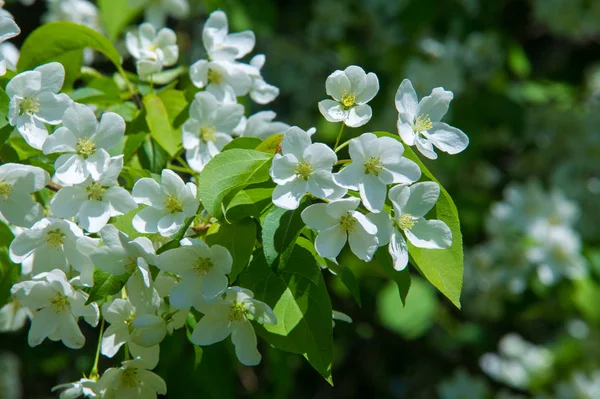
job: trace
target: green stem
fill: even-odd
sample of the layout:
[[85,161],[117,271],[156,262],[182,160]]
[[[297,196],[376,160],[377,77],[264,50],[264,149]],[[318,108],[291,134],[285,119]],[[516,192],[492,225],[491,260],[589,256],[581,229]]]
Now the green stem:
[[170,164],[168,166],[169,170],[170,169],[184,173],[193,174],[195,174],[195,172],[188,168],[178,166]]
[[132,98],[134,98],[137,94],[137,93],[133,85],[128,78],[124,69],[120,66],[118,66],[118,71],[121,75],[125,81],[126,84],[131,94]]
[[129,347],[128,343],[126,342],[124,346],[125,353],[124,354],[124,361],[130,360]]
[[337,148],[341,138],[344,130],[345,125],[342,121],[340,129],[338,133],[334,147],[334,151],[337,152]]
[[190,166],[187,163],[181,156],[182,155],[178,155],[176,158],[177,161],[180,162],[182,166],[186,168],[191,170]]
[[340,160],[333,165],[335,166],[340,165],[345,163],[349,163],[353,161],[350,159],[343,159],[341,160]]
[[98,370],[98,365],[100,352],[104,329],[104,319],[102,319],[101,324],[100,330],[97,347],[95,355],[94,364],[92,369],[90,373],[90,378],[94,379],[95,378],[99,377]]
[[349,145],[350,140],[349,140],[345,142],[340,145],[335,147],[334,152],[338,152],[342,149]]

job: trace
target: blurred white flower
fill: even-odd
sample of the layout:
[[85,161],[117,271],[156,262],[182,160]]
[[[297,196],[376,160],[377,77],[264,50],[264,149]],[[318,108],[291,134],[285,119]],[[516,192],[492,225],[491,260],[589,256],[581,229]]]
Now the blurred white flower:
[[103,397],[156,399],[157,394],[164,395],[167,393],[167,386],[163,379],[154,373],[150,371],[148,366],[140,357],[132,360],[123,361],[120,368],[108,368],[97,383],[96,390],[103,393]]
[[164,66],[171,66],[176,64],[179,54],[179,49],[176,42],[177,40],[175,32],[168,28],[162,28],[157,32],[156,28],[150,23],[142,23],[136,33],[130,32],[126,33],[126,45],[129,52],[136,60],[137,72],[141,79],[146,80],[151,80],[152,75],[161,71]]
[[263,140],[275,134],[282,134],[291,127],[287,124],[282,122],[274,121],[276,113],[272,111],[260,111],[248,117],[249,118],[243,117],[239,125],[234,129],[233,133],[245,137],[256,137]]
[[96,389],[97,381],[92,379],[82,378],[78,381],[72,382],[58,385],[52,388],[52,392],[59,390],[63,390],[60,394],[59,399],[76,399],[82,396],[86,398],[96,398],[98,395],[95,389]]
[[44,188],[50,179],[49,173],[38,167],[9,163],[0,165],[0,213],[9,222],[20,227],[30,227],[44,216],[44,211],[41,205],[33,200],[31,194],[39,191]]
[[145,21],[150,23],[157,29],[165,26],[168,17],[179,19],[182,19],[188,16],[189,12],[189,7],[188,0],[129,0],[129,3],[134,7],[143,8]]

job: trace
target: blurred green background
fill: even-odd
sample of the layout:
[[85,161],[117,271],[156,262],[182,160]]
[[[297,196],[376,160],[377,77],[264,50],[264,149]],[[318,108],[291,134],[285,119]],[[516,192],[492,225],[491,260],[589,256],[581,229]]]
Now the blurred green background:
[[[238,364],[229,341],[203,349],[201,364],[195,364],[195,352],[182,329],[162,342],[160,365],[155,371],[167,381],[169,398],[289,398],[364,397],[401,398],[600,398],[600,71],[600,0],[396,0],[244,1],[190,0],[191,14],[186,20],[169,20],[169,26],[177,30],[183,63],[188,64],[202,57],[201,30],[207,14],[218,7],[228,14],[232,32],[251,28],[257,35],[256,53],[266,54],[265,79],[281,89],[281,95],[273,104],[252,107],[253,112],[272,108],[280,121],[306,128],[316,126],[318,140],[332,142],[339,126],[327,123],[317,110],[317,102],[326,98],[324,81],[331,72],[354,63],[379,76],[381,90],[372,103],[374,118],[362,129],[346,129],[347,136],[378,130],[396,132],[395,92],[403,78],[411,79],[420,97],[428,94],[433,87],[442,86],[456,95],[445,121],[469,134],[471,144],[464,153],[425,162],[452,195],[460,212],[466,257],[462,312],[455,308],[412,270],[413,284],[404,309],[394,286],[375,263],[365,264],[346,253],[340,258],[359,278],[363,306],[359,306],[337,277],[325,271],[334,309],[351,316],[353,323],[335,322],[333,388],[300,357],[261,345],[264,361],[253,369]],[[2,335],[0,341],[0,397],[48,398],[52,386],[79,378],[91,368],[97,332],[81,323],[88,345],[78,352],[49,341],[34,349],[27,346],[27,329]],[[529,214],[534,220],[549,218],[548,206],[560,214],[569,206],[579,215],[564,223],[566,238],[557,238],[552,266],[556,276],[550,282],[531,254],[536,236],[513,225]],[[39,24],[47,6],[40,0],[28,8],[15,1],[7,5],[24,32],[12,42],[17,45]],[[566,271],[576,262],[586,272],[574,279]],[[568,239],[582,244],[566,251]],[[101,358],[101,368],[113,365],[111,359]]]

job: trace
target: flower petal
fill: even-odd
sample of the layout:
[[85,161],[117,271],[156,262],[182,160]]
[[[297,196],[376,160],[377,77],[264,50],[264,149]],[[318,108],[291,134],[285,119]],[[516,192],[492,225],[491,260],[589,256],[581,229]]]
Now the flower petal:
[[433,127],[427,132],[427,136],[434,146],[435,146],[441,150],[450,154],[456,154],[462,152],[469,144],[469,139],[467,135],[459,129],[450,126],[443,122],[433,123]]
[[410,118],[410,122],[416,119],[418,110],[418,99],[417,94],[410,80],[404,79],[400,85],[396,93],[395,98],[395,102],[396,108],[400,114],[404,113]]
[[339,222],[339,220],[330,216],[327,212],[327,208],[328,204],[322,203],[317,203],[309,206],[302,211],[301,216],[302,220],[307,226],[316,230],[321,231],[337,225]]
[[110,217],[109,205],[105,202],[90,200],[84,202],[79,211],[78,224],[90,233],[95,233],[100,231],[107,223]]
[[347,193],[347,189],[341,187],[334,182],[333,175],[329,172],[321,170],[312,173],[308,180],[308,192],[318,198],[333,200],[339,199]]
[[154,207],[164,207],[163,203],[166,199],[166,197],[158,183],[153,178],[140,178],[135,184],[132,190],[132,195],[135,201],[139,204],[145,204]]
[[[348,239],[351,251],[360,259],[367,262],[371,261],[374,254],[378,247],[377,242],[376,234],[371,234],[364,228],[368,226],[369,230],[372,227],[376,229],[375,225],[367,219],[364,215],[360,214],[369,223],[361,222],[355,224],[355,230],[349,232]],[[354,216],[359,220],[358,215],[357,211]]]
[[342,98],[344,94],[349,94],[351,90],[351,82],[343,71],[337,70],[329,75],[326,81],[326,91],[328,95],[332,97],[337,101],[338,101]]
[[[306,147],[303,153],[299,159],[303,159],[304,161],[309,163],[316,170],[322,170],[330,172],[333,166],[337,161],[337,157],[335,153],[331,148],[326,145],[322,143],[315,143]],[[287,140],[285,135],[283,141]]]
[[311,140],[310,136],[306,132],[301,129],[297,127],[293,126],[288,129],[283,136],[281,144],[282,152],[283,155],[292,154],[299,160],[303,160],[305,151],[311,144]]
[[300,178],[297,178],[293,180],[281,185],[276,186],[272,195],[272,201],[277,206],[284,209],[297,209],[303,196],[308,192],[308,183],[304,180]]
[[241,363],[247,366],[254,366],[259,364],[262,357],[257,348],[257,340],[256,335],[252,326],[248,320],[237,324],[232,332],[232,341],[235,347],[236,354]]
[[45,155],[46,154],[61,152],[67,152],[74,153],[76,152],[77,138],[70,130],[65,127],[60,127],[51,135],[45,140],[42,149]]
[[388,250],[393,260],[394,269],[398,271],[404,270],[408,264],[409,257],[408,253],[408,249],[406,241],[402,233],[395,229],[394,230],[388,248]]
[[366,104],[361,104],[354,107],[349,110],[344,122],[347,126],[356,128],[365,125],[371,119],[372,115],[372,110],[370,106]]
[[58,62],[52,62],[39,66],[33,70],[41,74],[41,86],[40,91],[49,91],[53,93],[58,93],[62,87],[64,82],[65,76],[65,70],[62,64]]
[[326,258],[335,258],[339,255],[347,240],[347,233],[337,224],[332,227],[321,231],[320,231],[315,240],[315,249],[320,256]]
[[414,225],[410,230],[406,230],[405,233],[409,241],[415,246],[420,248],[437,249],[447,248],[451,246],[452,242],[452,233],[448,226],[441,220],[427,220],[422,218],[415,221]]
[[178,212],[173,214],[168,214],[164,216],[159,220],[157,225],[158,231],[162,236],[166,237],[170,237],[179,231],[183,226],[185,222],[185,216],[182,212]]
[[345,120],[348,114],[348,111],[344,110],[342,106],[338,102],[331,100],[327,99],[319,102],[318,105],[319,110],[326,120],[330,122],[341,122]]
[[112,112],[105,112],[102,116],[96,132],[93,136],[93,140],[98,148],[102,148],[106,150],[109,150],[119,144],[124,135],[125,129],[125,120],[119,115]]
[[202,346],[210,345],[223,340],[229,336],[231,332],[230,324],[226,314],[216,316],[211,314],[206,314],[197,324],[190,339],[194,344]]
[[139,211],[134,217],[132,221],[132,224],[135,230],[142,233],[156,233],[159,231],[158,224],[161,219],[165,214],[165,211],[151,207],[147,207]]
[[444,90],[441,86],[433,89],[430,95],[422,98],[418,106],[418,115],[427,115],[432,122],[439,122],[447,112],[451,101],[453,98],[453,92]]
[[362,201],[365,206],[369,211],[377,213],[381,211],[385,202],[387,191],[387,186],[380,181],[378,177],[372,174],[365,174],[359,185],[359,190]]
[[272,165],[270,169],[270,175],[273,181],[277,184],[284,184],[294,180],[297,178],[296,173],[296,169],[298,162],[297,158],[291,154],[282,155],[276,154],[272,162]]

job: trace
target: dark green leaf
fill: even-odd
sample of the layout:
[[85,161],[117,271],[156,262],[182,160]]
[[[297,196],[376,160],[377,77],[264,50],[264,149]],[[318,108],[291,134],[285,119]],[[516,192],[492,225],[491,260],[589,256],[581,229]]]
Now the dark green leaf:
[[131,275],[130,273],[125,273],[121,275],[113,275],[105,272],[95,267],[93,276],[94,284],[90,292],[88,300],[86,301],[86,305],[103,299],[108,296],[116,294],[122,289]]
[[278,260],[280,265],[285,264],[298,237],[301,231],[305,226],[301,218],[301,212],[308,206],[308,201],[304,201],[296,210],[288,210],[278,207],[274,207],[265,217],[262,224],[262,237],[263,249],[267,263],[271,266]]
[[228,249],[233,258],[233,264],[231,273],[229,274],[230,282],[233,282],[248,263],[252,254],[254,248],[256,232],[256,223],[250,218],[246,218],[238,221],[232,224],[226,224],[216,223],[212,224],[207,233],[205,239],[208,245],[213,245],[218,244]]
[[260,218],[272,203],[272,194],[274,187],[274,183],[269,182],[262,183],[246,187],[245,189],[238,192],[231,200],[226,211],[226,216],[229,221],[234,221],[249,216],[257,218]]
[[138,151],[138,158],[142,167],[149,170],[153,173],[159,174],[166,168],[169,158],[169,154],[154,140],[147,136],[143,142],[140,149]]
[[[8,124],[8,109],[10,100],[8,96],[5,91],[0,88],[0,128],[5,128]],[[5,138],[3,131],[0,131],[0,136],[1,140],[0,144],[4,143],[8,137],[8,134]],[[10,129],[12,130],[12,126]]]

